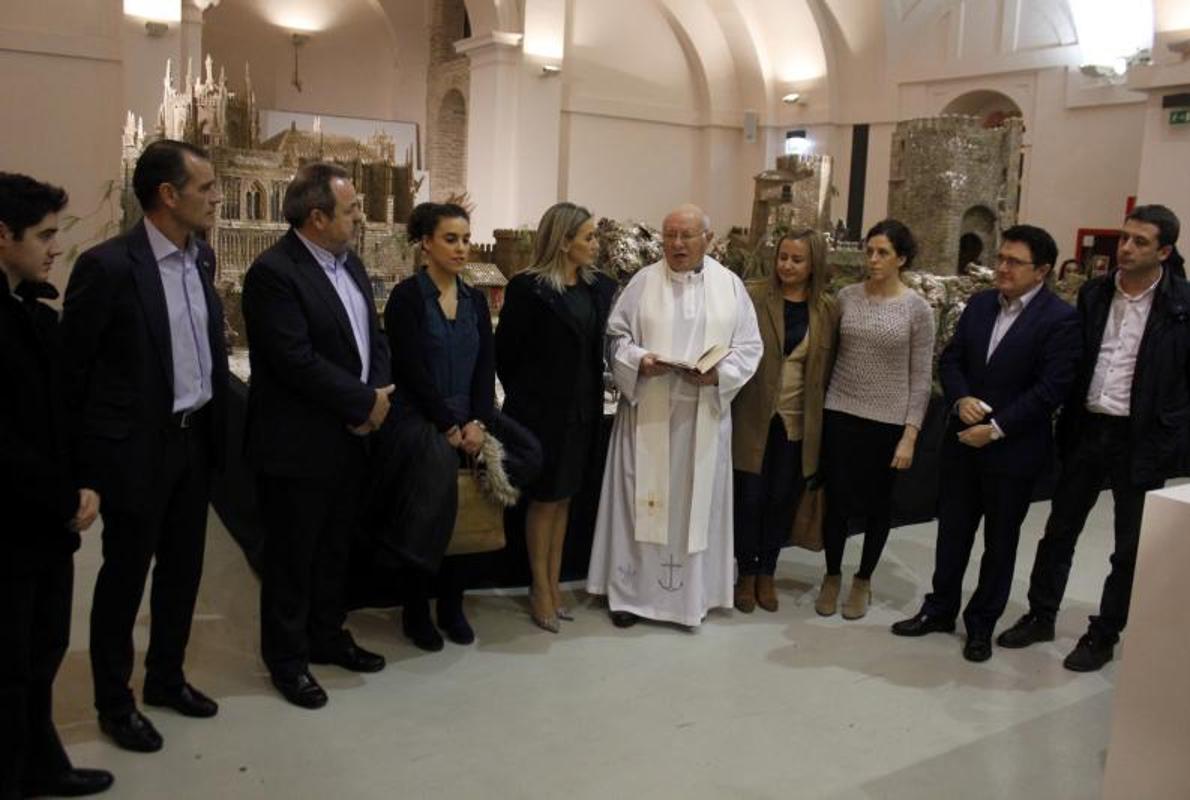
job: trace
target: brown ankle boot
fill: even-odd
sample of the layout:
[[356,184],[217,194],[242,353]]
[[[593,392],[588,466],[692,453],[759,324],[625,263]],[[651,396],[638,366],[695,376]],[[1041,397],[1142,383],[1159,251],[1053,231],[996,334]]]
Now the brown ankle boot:
[[816,612],[822,616],[831,616],[836,613],[841,586],[841,575],[828,575],[824,577],[815,606]]
[[756,576],[752,575],[741,575],[734,591],[734,604],[735,608],[744,613],[752,613],[756,605]]
[[852,620],[861,618],[866,615],[871,596],[870,581],[856,577],[853,580],[848,598],[843,605],[841,613],[844,619]]
[[763,609],[770,612],[777,612],[779,603],[775,588],[774,576],[770,575],[759,575],[756,580],[756,600],[758,605]]

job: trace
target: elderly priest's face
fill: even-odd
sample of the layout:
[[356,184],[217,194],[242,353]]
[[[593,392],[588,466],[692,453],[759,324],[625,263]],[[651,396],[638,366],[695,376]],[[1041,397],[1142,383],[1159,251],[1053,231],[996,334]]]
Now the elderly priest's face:
[[677,272],[687,271],[701,267],[710,237],[704,223],[705,217],[701,209],[691,206],[680,208],[670,213],[663,222],[662,233],[664,255],[669,268]]

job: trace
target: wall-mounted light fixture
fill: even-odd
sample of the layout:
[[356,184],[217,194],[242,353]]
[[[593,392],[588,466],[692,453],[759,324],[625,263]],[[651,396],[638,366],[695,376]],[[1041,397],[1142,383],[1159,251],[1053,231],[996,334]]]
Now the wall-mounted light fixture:
[[792,92],[782,96],[782,102],[788,105],[793,105],[798,103],[801,98],[800,92]]
[[160,38],[165,36],[168,32],[169,26],[166,22],[151,20],[146,20],[145,25],[146,35],[152,38]]
[[559,75],[562,70],[561,66],[553,64],[547,64],[542,66],[541,71],[543,77],[553,77]]
[[301,33],[292,33],[290,38],[293,46],[294,56],[294,67],[292,80],[292,84],[299,93],[302,92],[302,83],[300,78],[299,63],[299,50],[309,39],[309,35]]

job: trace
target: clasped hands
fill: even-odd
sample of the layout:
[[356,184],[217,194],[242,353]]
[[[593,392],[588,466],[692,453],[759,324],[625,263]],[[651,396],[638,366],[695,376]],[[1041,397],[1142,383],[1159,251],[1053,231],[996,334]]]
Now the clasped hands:
[[676,374],[686,382],[700,387],[718,385],[719,381],[717,367],[711,369],[704,373],[693,370],[683,369],[663,363],[657,355],[652,353],[646,353],[641,359],[638,372],[642,377],[655,377],[670,373]]
[[468,455],[476,455],[480,450],[486,437],[486,429],[478,420],[472,420],[461,427],[457,425],[453,426],[445,432],[448,443],[453,448],[460,449]]
[[357,426],[348,426],[349,430],[357,436],[366,436],[378,430],[382,425],[391,407],[390,396],[394,390],[395,386],[391,384],[374,390],[375,398],[373,406],[367,419],[361,424]]
[[958,439],[962,444],[975,448],[982,448],[994,440],[993,435],[996,429],[989,423],[984,423],[989,413],[988,405],[976,397],[966,396],[958,400],[956,405],[959,418],[968,427],[958,433]]

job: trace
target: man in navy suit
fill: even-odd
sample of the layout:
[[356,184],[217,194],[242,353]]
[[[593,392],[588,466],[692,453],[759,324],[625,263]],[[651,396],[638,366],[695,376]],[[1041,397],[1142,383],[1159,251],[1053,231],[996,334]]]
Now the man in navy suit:
[[286,190],[282,211],[293,228],[255,260],[245,276],[242,304],[250,352],[251,373],[246,428],[246,454],[257,474],[257,489],[266,530],[261,583],[261,638],[263,658],[276,688],[290,702],[309,709],[324,706],[328,697],[309,671],[309,663],[334,664],[357,673],[383,670],[384,657],[358,647],[344,627],[343,589],[351,543],[358,530],[369,434],[379,429],[389,411],[391,360],[362,261],[351,250],[363,218],[360,202],[346,170],[336,165],[316,162],[302,166]]
[[971,297],[940,360],[939,372],[946,399],[953,410],[943,444],[938,533],[933,589],[917,615],[892,625],[894,635],[919,636],[932,632],[953,630],[960,606],[962,582],[977,529],[983,519],[985,548],[977,587],[962,614],[968,637],[962,655],[972,662],[990,658],[992,632],[1008,601],[1021,525],[1030,505],[1034,481],[1047,465],[1053,448],[1052,419],[1072,384],[1081,350],[1076,312],[1044,285],[1057,257],[1057,246],[1046,230],[1020,224],[1003,231],[995,272],[996,288]]
[[167,706],[188,717],[211,717],[218,705],[185,681],[183,663],[201,576],[212,468],[220,463],[225,433],[225,403],[228,375],[222,306],[214,289],[215,257],[201,235],[212,226],[221,195],[210,160],[204,150],[183,142],[161,139],[147,146],[136,164],[132,183],[145,218],[128,232],[92,248],[77,260],[66,289],[62,328],[67,400],[73,425],[73,449],[80,485],[96,487],[103,498],[103,562],[97,578],[91,613],[90,656],[100,728],[122,748],[145,752],[159,750],[163,739],[139,710],[129,685],[133,667],[133,630],[152,561],[151,622],[143,699],[148,705]]

